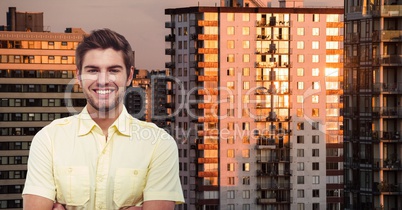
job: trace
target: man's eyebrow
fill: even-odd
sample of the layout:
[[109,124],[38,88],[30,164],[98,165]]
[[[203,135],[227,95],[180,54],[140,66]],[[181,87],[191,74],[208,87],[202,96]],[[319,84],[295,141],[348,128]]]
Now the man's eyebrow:
[[119,65],[111,65],[113,66],[109,66],[108,69],[120,68],[123,69],[123,66]]
[[[119,68],[123,69],[123,66],[119,65],[111,65],[113,66],[108,66],[107,69]],[[99,68],[99,66],[93,65],[88,65],[83,67],[85,68],[83,69],[90,68]]]

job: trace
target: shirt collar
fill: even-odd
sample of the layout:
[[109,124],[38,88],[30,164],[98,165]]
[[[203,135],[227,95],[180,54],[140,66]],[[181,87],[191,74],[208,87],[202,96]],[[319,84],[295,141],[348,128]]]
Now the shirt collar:
[[[117,130],[120,134],[128,136],[131,136],[130,127],[133,118],[131,116],[127,111],[125,107],[124,105],[121,113],[114,123],[111,125],[109,129],[113,128]],[[100,129],[98,125],[96,123],[91,117],[88,112],[87,107],[84,107],[84,108],[81,112],[78,117],[79,119],[79,125],[78,134],[79,136],[86,135],[91,132],[91,130],[95,127],[99,128]]]

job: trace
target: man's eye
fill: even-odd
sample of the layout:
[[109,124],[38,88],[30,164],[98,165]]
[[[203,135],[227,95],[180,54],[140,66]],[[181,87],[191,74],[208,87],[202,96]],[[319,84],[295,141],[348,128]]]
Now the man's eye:
[[110,72],[113,73],[117,73],[121,71],[117,69],[116,69],[111,69]]
[[94,69],[90,69],[88,70],[87,71],[87,72],[91,73],[95,73],[99,70]]

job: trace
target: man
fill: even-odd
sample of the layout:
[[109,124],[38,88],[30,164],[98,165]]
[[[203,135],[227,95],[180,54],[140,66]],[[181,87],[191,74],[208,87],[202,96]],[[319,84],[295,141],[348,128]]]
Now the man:
[[95,30],[81,42],[76,50],[77,78],[87,100],[87,105],[79,115],[56,120],[37,133],[32,142],[28,164],[28,173],[23,193],[24,209],[28,210],[67,209],[142,209],[147,210],[174,209],[174,204],[184,202],[182,191],[178,174],[178,159],[177,146],[173,138],[164,131],[153,124],[140,121],[130,116],[124,106],[123,101],[126,87],[130,85],[134,72],[132,50],[126,39],[121,35],[108,29]]

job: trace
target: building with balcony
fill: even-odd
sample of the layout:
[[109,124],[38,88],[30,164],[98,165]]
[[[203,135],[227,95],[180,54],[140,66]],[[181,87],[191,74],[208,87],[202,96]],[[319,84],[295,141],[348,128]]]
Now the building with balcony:
[[169,74],[179,80],[169,85],[176,93],[167,97],[176,105],[168,111],[173,114],[172,133],[179,143],[180,174],[186,202],[177,209],[244,209],[343,209],[343,120],[340,111],[343,107],[342,99],[343,89],[343,8],[303,8],[303,1],[281,1],[278,7],[260,7],[270,2],[250,1],[231,1],[222,3],[223,7],[193,7],[166,9],[165,14],[171,18],[165,25],[169,33],[164,37],[168,47],[165,52],[170,58],[166,64]]
[[[13,23],[3,29],[14,29],[10,31],[0,31],[0,154],[0,209],[22,209],[22,201],[21,194],[25,180],[27,169],[26,165],[31,141],[36,132],[55,119],[77,113],[86,105],[86,101],[79,87],[75,82],[75,49],[85,33],[80,29],[70,28],[64,33],[43,32],[43,22],[37,21],[30,22],[28,21],[41,19],[42,13],[17,12],[15,8],[10,8],[8,18],[8,23]],[[19,13],[26,16],[27,24],[22,23]],[[24,25],[30,28],[23,28]]]
[[345,184],[345,209],[402,209],[402,204],[402,140],[400,134],[402,130],[402,111],[401,107],[402,91],[402,2],[397,0],[366,1],[360,2],[344,0],[345,9],[344,76],[345,81],[344,90],[344,146],[345,168],[344,180]]
[[170,124],[170,118],[167,118],[168,115],[167,108],[170,105],[167,102],[168,89],[167,88],[168,75],[166,75],[166,70],[154,70],[150,71],[142,69],[140,70],[136,69],[134,75],[132,83],[132,87],[129,87],[126,93],[125,101],[125,105],[129,113],[138,119],[155,123],[159,127],[167,129]]

